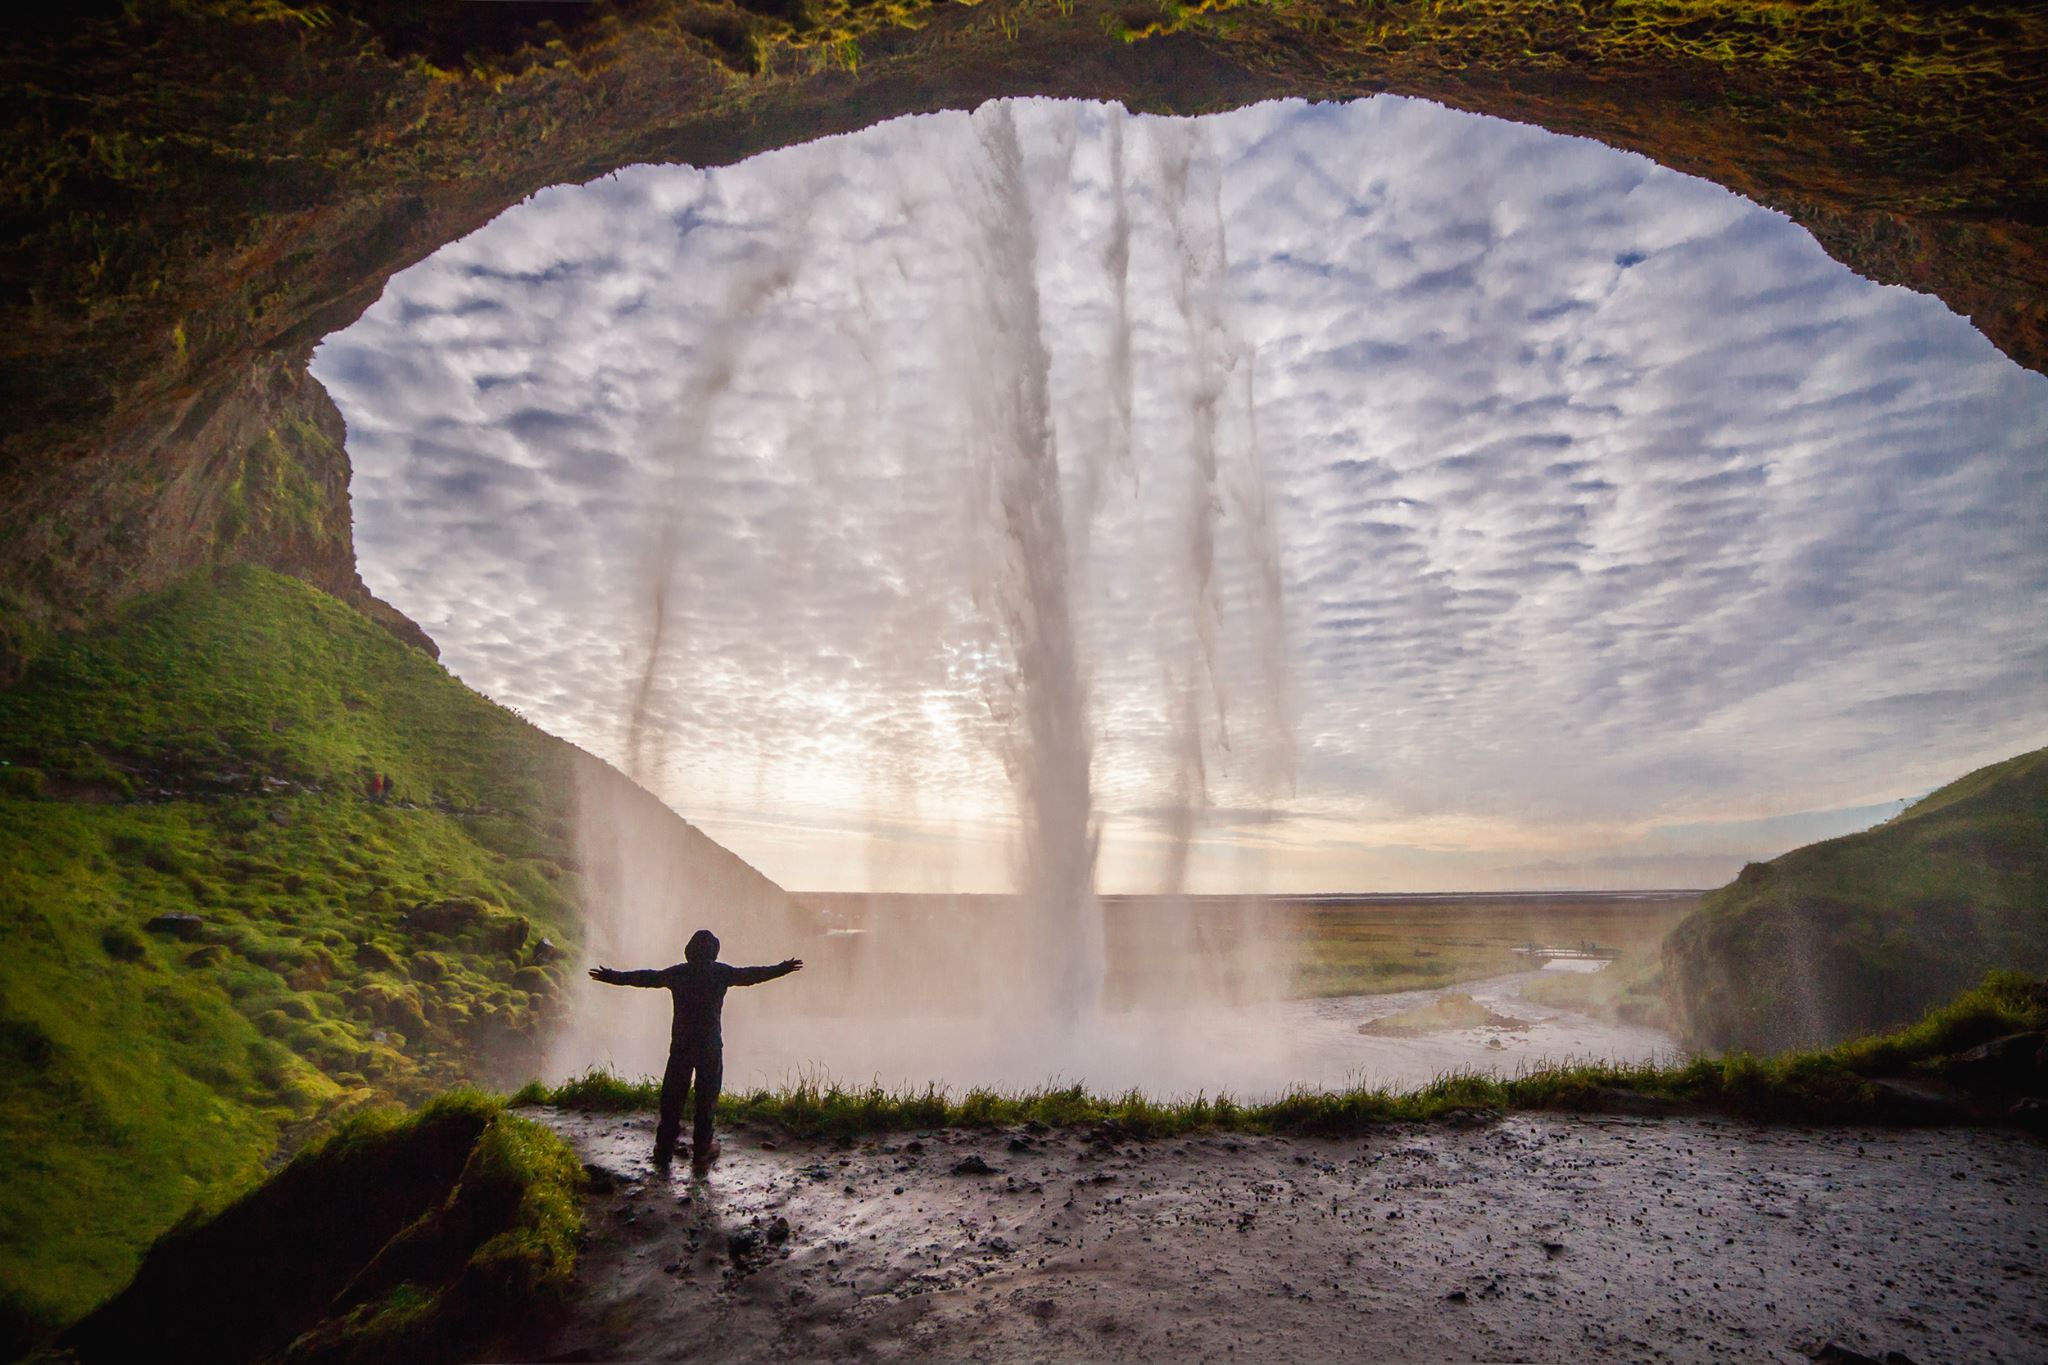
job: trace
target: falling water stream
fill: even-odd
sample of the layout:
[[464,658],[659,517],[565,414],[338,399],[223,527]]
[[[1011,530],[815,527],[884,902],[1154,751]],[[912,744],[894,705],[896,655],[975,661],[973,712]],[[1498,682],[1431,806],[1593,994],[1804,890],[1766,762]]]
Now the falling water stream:
[[[1007,775],[1014,826],[1013,892],[850,944],[786,944],[793,925],[764,905],[750,912],[704,881],[702,850],[678,850],[650,814],[613,794],[587,793],[583,820],[593,958],[665,962],[699,917],[728,937],[728,958],[802,953],[820,959],[798,984],[734,994],[731,1083],[770,1083],[817,1071],[854,1082],[1033,1085],[1059,1081],[1169,1093],[1222,1088],[1253,1096],[1298,1083],[1415,1082],[1507,1047],[1500,1039],[1374,1040],[1357,1028],[1382,1002],[1288,1002],[1289,946],[1266,930],[1252,897],[1238,916],[1175,914],[1218,770],[1228,769],[1237,792],[1281,796],[1293,779],[1285,583],[1257,441],[1255,351],[1233,324],[1218,168],[1197,123],[1107,116],[1098,129],[1109,211],[1093,250],[1068,253],[1098,271],[1106,307],[1099,361],[1060,371],[1040,284],[1048,253],[1082,230],[1066,212],[1080,131],[1073,113],[1027,144],[1011,104],[982,107],[941,186],[903,184],[905,214],[961,263],[926,321],[951,340],[935,389],[951,398],[952,447],[933,459],[933,478],[960,468],[958,525],[930,529],[959,541],[966,579],[953,651],[970,660],[985,704],[989,757]],[[1158,564],[1147,603],[1162,725],[1165,907],[1143,947],[1145,990],[1111,995],[1097,872],[1101,770],[1094,692],[1099,652],[1133,643],[1106,640],[1090,609],[1102,592],[1092,551],[1108,533],[1150,544]],[[665,745],[655,703],[688,655],[680,567],[707,548],[676,532],[689,480],[771,302],[803,287],[802,215],[743,262],[647,444],[658,456],[647,498],[646,626],[622,725],[630,774],[650,781]],[[659,1069],[662,1002],[584,988],[555,1062],[559,1072],[599,1063],[635,1073]],[[1140,432],[1132,409],[1139,326],[1130,309],[1130,275],[1142,263],[1162,271],[1175,309],[1165,326],[1172,410],[1158,431]],[[837,479],[934,436],[844,425],[811,465],[827,501]],[[1586,1035],[1591,1022],[1539,1010],[1511,1047],[1647,1056],[1668,1039]],[[900,248],[892,264],[907,280],[921,264]]]

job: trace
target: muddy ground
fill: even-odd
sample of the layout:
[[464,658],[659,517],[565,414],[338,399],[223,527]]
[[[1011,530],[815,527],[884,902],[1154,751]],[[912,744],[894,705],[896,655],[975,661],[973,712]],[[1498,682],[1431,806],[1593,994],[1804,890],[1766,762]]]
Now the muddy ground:
[[2001,1132],[1759,1129],[1724,1121],[1520,1116],[1468,1126],[1393,1127],[1344,1141],[1222,1136],[1140,1142],[1106,1130],[905,1133],[848,1145],[788,1141],[747,1129],[723,1135],[726,1155],[708,1180],[655,1178],[647,1162],[653,1118],[540,1111],[613,1186],[590,1200],[579,1302],[540,1354],[557,1360],[774,1359],[1297,1359],[1606,1361],[1802,1360],[1825,1343],[1918,1361],[2048,1361],[2048,1145]]

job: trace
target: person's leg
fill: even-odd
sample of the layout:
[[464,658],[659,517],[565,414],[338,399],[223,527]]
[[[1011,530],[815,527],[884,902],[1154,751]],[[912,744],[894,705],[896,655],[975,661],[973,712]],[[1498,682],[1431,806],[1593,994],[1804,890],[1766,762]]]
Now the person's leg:
[[722,1086],[722,1049],[714,1047],[698,1057],[696,1063],[696,1081],[694,1097],[693,1164],[699,1167],[707,1166],[717,1153],[714,1137],[715,1108]]
[[654,1143],[653,1161],[659,1166],[667,1166],[672,1160],[679,1133],[682,1112],[690,1081],[688,1060],[682,1049],[672,1045],[660,1091],[659,1114]]

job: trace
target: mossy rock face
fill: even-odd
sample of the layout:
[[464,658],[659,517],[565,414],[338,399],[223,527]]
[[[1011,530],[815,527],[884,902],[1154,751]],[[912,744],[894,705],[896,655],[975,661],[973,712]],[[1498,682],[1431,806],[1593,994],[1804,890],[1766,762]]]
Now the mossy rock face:
[[398,1123],[378,1115],[353,1121],[228,1208],[171,1232],[153,1249],[129,1287],[64,1334],[58,1348],[85,1362],[142,1359],[334,1361],[473,1358],[516,1337],[519,1328],[560,1298],[574,1265],[581,1166],[558,1138],[474,1093],[449,1096]]
[[413,905],[401,919],[408,928],[428,933],[455,934],[481,924],[494,913],[493,908],[477,898],[453,897]]

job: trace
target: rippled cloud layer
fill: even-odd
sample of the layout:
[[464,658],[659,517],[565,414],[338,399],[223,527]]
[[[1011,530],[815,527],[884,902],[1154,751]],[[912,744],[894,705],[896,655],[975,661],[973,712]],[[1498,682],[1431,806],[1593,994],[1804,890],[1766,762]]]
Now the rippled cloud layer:
[[[1171,878],[1189,824],[1195,888],[1345,889],[1713,884],[1753,857],[1882,819],[1892,801],[2039,742],[2048,718],[2048,655],[2037,608],[2048,586],[2048,380],[2020,371],[1936,301],[1854,278],[1783,218],[1632,155],[1418,102],[1383,98],[1349,106],[1269,105],[1189,125],[1053,103],[1018,109],[1087,676],[1106,887],[1145,891]],[[348,418],[358,541],[366,581],[428,628],[458,675],[555,732],[641,771],[671,803],[788,886],[993,889],[1009,879],[1003,659],[986,524],[987,369],[1015,363],[978,297],[972,194],[987,148],[966,114],[900,121],[717,171],[652,166],[540,195],[407,273],[314,364]]]

